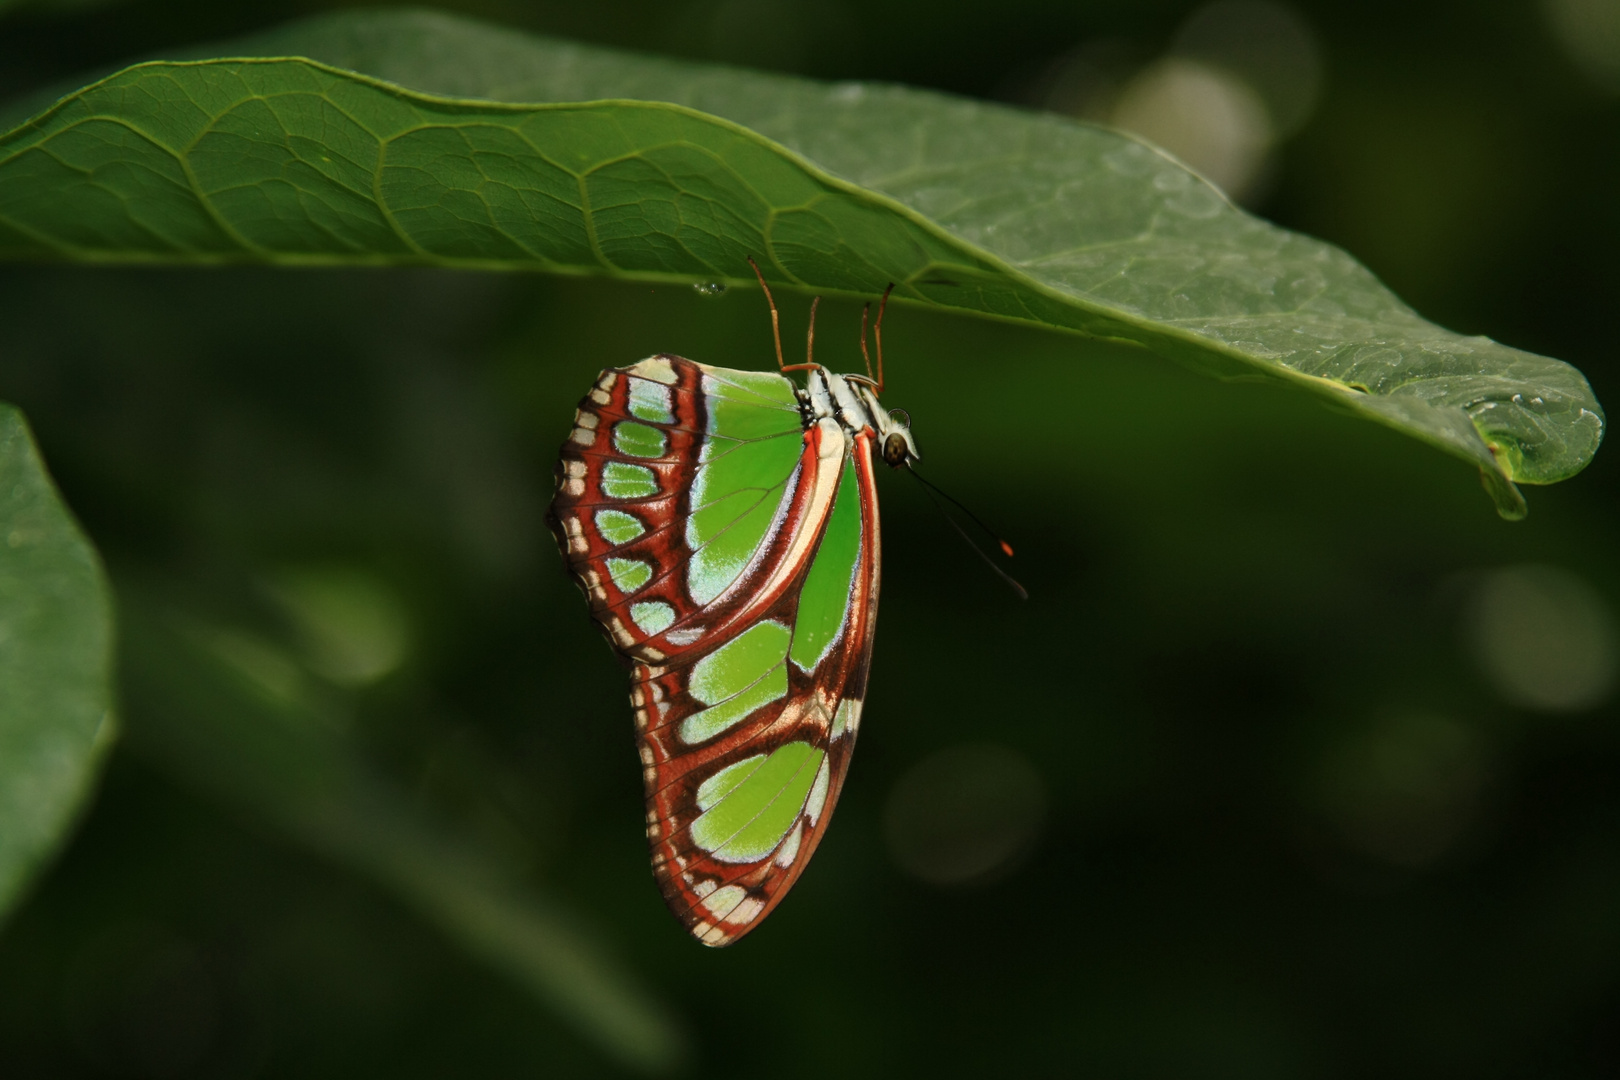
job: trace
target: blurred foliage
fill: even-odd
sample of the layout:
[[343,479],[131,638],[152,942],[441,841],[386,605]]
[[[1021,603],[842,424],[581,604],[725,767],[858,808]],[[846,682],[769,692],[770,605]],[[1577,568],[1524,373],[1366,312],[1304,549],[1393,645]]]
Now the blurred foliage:
[[13,906],[33,876],[53,853],[92,789],[99,760],[117,730],[112,711],[112,608],[98,559],[60,501],[26,425],[15,409],[0,406],[0,579],[0,918]]
[[[1017,547],[1032,600],[1021,606],[963,550],[902,476],[885,486],[886,590],[866,725],[836,825],[795,894],[748,942],[717,954],[694,946],[664,912],[649,881],[623,676],[592,630],[539,522],[573,404],[599,367],[665,350],[728,366],[760,366],[770,344],[757,293],[438,271],[102,270],[0,268],[0,395],[26,410],[59,486],[126,597],[152,597],[270,699],[313,702],[302,722],[390,795],[388,818],[464,844],[504,887],[550,898],[679,1018],[695,1068],[745,1059],[773,1075],[1021,1072],[1142,1076],[1606,1076],[1620,1069],[1620,740],[1613,690],[1617,470],[1602,453],[1581,477],[1538,493],[1528,522],[1500,523],[1457,462],[1282,388],[1213,383],[1125,347],[898,308],[887,323],[892,403],[911,411],[930,475],[991,516]],[[329,823],[289,828],[219,766],[186,764],[162,742],[173,712],[131,680],[123,719],[129,734],[80,833],[0,936],[0,1071],[9,1077],[605,1074],[622,1065],[471,952]],[[1617,99],[1565,48],[1542,4],[1299,2],[1323,56],[1315,114],[1272,147],[1250,201],[1263,215],[1346,246],[1428,317],[1575,363],[1612,399]],[[1181,3],[943,5],[647,4],[479,4],[459,9],[564,36],[832,76],[890,79],[1032,103],[1082,45],[1114,40],[1128,81],[1170,49],[1193,6]],[[238,33],[325,5],[132,3],[95,9],[14,6],[0,25],[0,78],[17,94],[155,48]],[[1016,853],[986,873],[912,876],[902,826],[921,807],[1031,807],[1004,816],[1027,833],[973,850]],[[818,318],[828,364],[852,367],[858,305],[830,299]],[[951,784],[947,763],[973,753],[1002,760],[1005,784]]]
[[[465,830],[448,830],[371,770],[351,741],[339,701],[324,698],[302,678],[298,664],[264,639],[175,613],[168,600],[124,592],[123,661],[125,700],[142,721],[130,733],[134,751],[150,756],[185,781],[274,826],[309,848],[370,876],[444,930],[474,955],[518,978],[552,1008],[577,1023],[612,1056],[635,1068],[662,1070],[679,1060],[679,1040],[666,1017],[600,953],[587,926],[557,912],[514,879],[508,854]],[[336,682],[350,681],[352,668],[320,671]]]

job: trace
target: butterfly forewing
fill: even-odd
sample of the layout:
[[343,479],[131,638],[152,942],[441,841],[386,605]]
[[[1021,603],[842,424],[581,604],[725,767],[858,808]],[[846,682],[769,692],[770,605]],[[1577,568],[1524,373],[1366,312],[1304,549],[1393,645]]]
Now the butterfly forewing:
[[610,642],[631,667],[631,694],[647,796],[647,822],[655,876],[671,909],[705,944],[727,945],[758,924],[798,877],[822,835],[842,785],[860,716],[878,591],[878,529],[868,433],[850,435],[829,420],[806,425],[791,383],[784,376],[705,367],[674,356],[656,356],[629,368],[606,371],[581,405],[559,468],[552,523],[564,552]]

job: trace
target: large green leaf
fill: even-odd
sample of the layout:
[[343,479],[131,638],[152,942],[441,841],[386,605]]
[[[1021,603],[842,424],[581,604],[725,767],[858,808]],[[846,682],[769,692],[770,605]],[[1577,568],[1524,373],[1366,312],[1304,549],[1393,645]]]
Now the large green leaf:
[[183,781],[243,811],[318,854],[359,870],[407,903],[477,957],[516,980],[620,1062],[645,1071],[664,1071],[678,1062],[682,1038],[670,1018],[569,913],[518,879],[475,839],[432,817],[372,768],[344,735],[341,719],[299,689],[296,663],[267,642],[180,612],[138,590],[124,590],[127,628],[122,645],[125,687],[130,702],[129,745]]
[[[809,290],[873,295],[892,279],[902,300],[1138,343],[1221,376],[1271,376],[1295,382],[1476,464],[1504,515],[1524,513],[1514,482],[1549,483],[1576,473],[1602,439],[1603,415],[1581,373],[1563,363],[1428,324],[1341,250],[1251,217],[1161,151],[1125,135],[1058,118],[890,86],[836,85],[628,55],[540,39],[424,12],[328,16],[215,50],[222,56],[311,58],[146,63],[109,76],[0,138],[0,257],[132,262],[424,263],[616,275],[651,280],[747,282],[746,255],[759,256],[772,280]],[[1074,421],[1117,402],[1073,403]]]
[[14,905],[31,877],[55,851],[89,792],[100,760],[114,730],[111,708],[111,606],[98,558],[60,501],[19,411],[0,404],[0,914]]

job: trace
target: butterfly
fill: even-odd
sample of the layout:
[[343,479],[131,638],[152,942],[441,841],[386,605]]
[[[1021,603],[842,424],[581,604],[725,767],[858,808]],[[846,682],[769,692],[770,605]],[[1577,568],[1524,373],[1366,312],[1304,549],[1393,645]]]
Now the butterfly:
[[[868,303],[860,330],[867,375],[838,375],[813,362],[815,308],[812,302],[806,363],[784,364],[777,308],[758,266],[753,267],[770,306],[778,371],[764,372],[711,367],[668,353],[603,372],[579,406],[557,468],[557,489],[548,517],[566,562],[611,646],[630,669],[630,696],[645,787],[647,832],[655,878],[672,913],[706,946],[727,946],[760,925],[800,876],[825,832],[843,785],[862,715],[880,587],[880,527],[874,472],[878,459],[897,469],[919,457],[907,417],[882,410],[882,320],[891,288],[883,294],[875,326],[876,376],[866,349]],[[806,372],[802,388],[787,375]]]

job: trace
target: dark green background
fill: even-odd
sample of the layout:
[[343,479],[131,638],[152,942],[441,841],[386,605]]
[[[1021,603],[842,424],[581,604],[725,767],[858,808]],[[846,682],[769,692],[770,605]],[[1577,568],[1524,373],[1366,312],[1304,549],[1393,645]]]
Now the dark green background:
[[[119,582],[182,597],[195,611],[277,632],[253,584],[289,564],[368,567],[403,597],[416,642],[407,666],[351,703],[376,766],[578,910],[687,1026],[693,1067],[763,1075],[1046,1074],[1120,1077],[1607,1076],[1620,1070],[1620,726],[1613,706],[1554,716],[1500,700],[1463,645],[1469,593],[1482,572],[1528,562],[1564,567],[1616,602],[1617,468],[1608,451],[1574,481],[1528,492],[1530,520],[1502,523],[1466,465],[1283,388],[1214,384],[1135,350],[896,308],[889,319],[890,403],[911,411],[930,475],[991,516],[1014,543],[1031,602],[1019,605],[965,551],[903,477],[886,484],[884,607],[863,737],[835,826],[792,898],[740,947],[702,951],[661,908],[645,864],[639,784],[620,672],[589,623],[542,526],[555,449],[592,374],[660,350],[740,368],[767,364],[767,322],[758,296],[530,277],[400,271],[120,271],[16,266],[0,269],[0,396],[26,409],[57,479]],[[611,1071],[600,1052],[378,889],[171,777],[157,758],[120,750],[79,837],[0,937],[0,1074],[10,1077],[494,1076]],[[1620,289],[1620,102],[1586,83],[1551,39],[1535,2],[1320,1],[1296,5],[1321,35],[1326,93],[1309,127],[1283,147],[1261,214],[1347,247],[1427,317],[1579,365],[1603,401],[1619,400],[1611,323]],[[465,4],[455,10],[583,40],[844,78],[889,79],[992,97],[1081,40],[1114,35],[1153,55],[1194,5],[1168,2],[799,5],[796,32],[715,38],[713,3]],[[887,855],[880,821],[892,784],[931,751],[973,739],[1000,742],[1036,763],[1049,797],[1039,842],[1017,871],[978,888],[936,889],[904,876]],[[119,59],[251,30],[328,5],[154,3],[18,8],[0,20],[0,90],[14,94]],[[1462,823],[1434,857],[1404,863],[1357,844],[1343,825],[1346,784],[1362,814],[1411,830],[1444,813]],[[851,367],[858,308],[823,304],[821,360]],[[1418,760],[1400,784],[1361,764],[1391,745]],[[1433,719],[1466,735],[1467,754],[1428,753],[1422,733]],[[796,337],[806,301],[788,296],[784,322]]]

